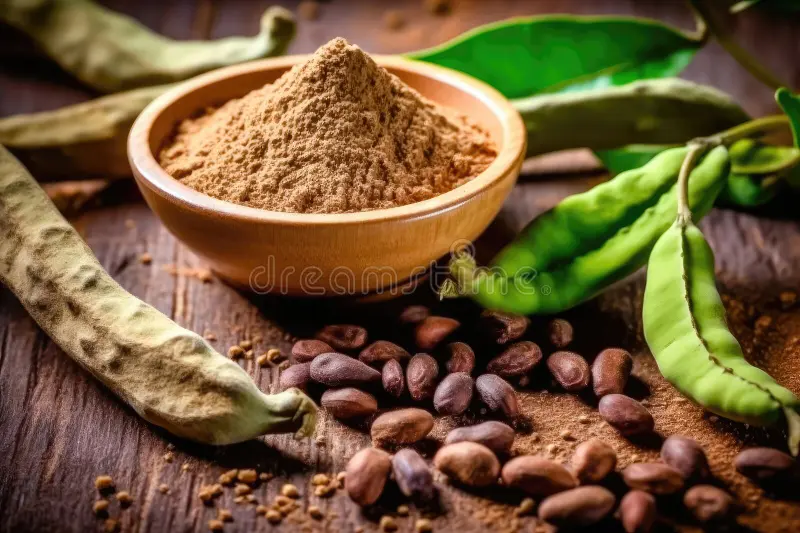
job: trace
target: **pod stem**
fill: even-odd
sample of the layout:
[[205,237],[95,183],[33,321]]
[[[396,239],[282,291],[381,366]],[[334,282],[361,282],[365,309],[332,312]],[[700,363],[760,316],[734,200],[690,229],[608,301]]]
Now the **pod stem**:
[[729,146],[742,139],[763,135],[789,126],[789,118],[785,115],[773,115],[752,120],[736,126],[718,134],[705,138],[699,139],[698,142],[708,142],[714,144],[721,144]]
[[684,160],[680,169],[677,186],[678,190],[678,209],[677,220],[683,227],[692,222],[692,215],[688,198],[688,185],[689,177],[696,164],[699,159],[708,148],[710,144],[703,142],[696,142],[694,141],[689,144],[689,150]]
[[782,407],[786,418],[788,430],[788,446],[790,451],[793,456],[797,456],[800,449],[800,415],[794,409],[787,407]]

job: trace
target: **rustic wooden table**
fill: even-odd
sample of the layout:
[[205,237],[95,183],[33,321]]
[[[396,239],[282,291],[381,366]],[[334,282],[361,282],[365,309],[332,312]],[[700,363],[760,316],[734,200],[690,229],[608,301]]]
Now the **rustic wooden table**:
[[[340,472],[350,456],[369,442],[363,432],[323,418],[316,440],[296,442],[289,437],[274,437],[219,449],[179,441],[147,425],[60,351],[36,325],[8,290],[0,290],[0,531],[85,531],[103,528],[92,512],[95,475],[112,474],[119,488],[130,491],[135,503],[125,511],[112,504],[111,515],[119,520],[123,531],[205,531],[216,510],[204,507],[196,496],[199,488],[228,468],[251,467],[277,475],[254,491],[261,502],[270,501],[285,481],[296,484],[302,491],[301,509],[277,527],[256,516],[253,506],[234,505],[230,491],[216,504],[233,510],[234,520],[225,530],[335,531],[376,530],[376,518],[399,503],[391,494],[379,508],[364,514],[341,493],[327,499],[314,497],[308,483],[314,472]],[[293,301],[243,294],[217,281],[209,283],[167,272],[164,266],[199,267],[197,260],[161,226],[131,187],[122,185],[98,208],[83,212],[73,220],[108,271],[127,289],[194,331],[215,333],[220,351],[243,339],[263,336],[262,348],[276,346],[287,353],[294,338],[308,335],[325,322],[354,322],[369,326],[372,338],[399,338],[392,321],[401,307],[411,301],[433,301],[427,289],[406,300],[358,306],[316,301]],[[800,394],[800,309],[779,293],[796,288],[800,279],[800,226],[795,222],[716,209],[702,224],[717,254],[717,265],[733,328],[752,358],[784,384]],[[640,309],[643,280],[640,275],[567,315],[576,324],[579,351],[590,357],[607,345],[621,345],[635,354],[638,393],[650,406],[661,434],[683,433],[697,438],[708,448],[717,481],[735,493],[745,513],[738,520],[743,531],[800,531],[800,507],[785,494],[764,494],[731,470],[730,460],[743,445],[766,443],[782,446],[780,431],[757,431],[710,417],[684,401],[659,376],[641,336]],[[554,12],[631,14],[649,16],[689,29],[692,21],[681,1],[460,1],[451,15],[438,18],[424,11],[421,0],[393,3],[407,15],[407,27],[391,34],[381,24],[384,2],[336,0],[322,5],[319,21],[301,21],[291,52],[310,52],[334,36],[343,36],[371,52],[392,53],[422,48],[446,40],[475,25],[515,15]],[[522,394],[525,411],[531,418],[534,432],[518,437],[517,452],[543,452],[564,460],[577,443],[593,434],[609,441],[620,451],[621,464],[657,456],[657,443],[629,443],[599,421],[591,400],[534,389]],[[32,50],[22,37],[2,27],[0,45],[0,116],[49,109],[92,96]],[[194,0],[153,2],[114,0],[107,4],[174,38],[206,38],[253,32],[266,2]],[[526,173],[480,244],[484,250],[498,246],[532,217],[566,195],[587,188],[598,176],[564,174],[561,159],[549,175]],[[433,521],[438,531],[531,530],[540,527],[532,517],[513,521],[511,511],[519,495],[474,494],[443,486],[441,512]],[[736,36],[788,82],[800,87],[800,67],[796,62],[800,24],[785,17],[751,13],[737,21]],[[726,89],[755,116],[775,111],[770,91],[755,81],[714,43],[699,53],[685,77]],[[277,371],[245,365],[264,391],[277,388]],[[441,311],[470,319],[479,311],[467,303],[447,303]],[[320,505],[326,515],[323,521],[311,521],[303,511],[308,504]],[[664,514],[686,527],[688,522],[665,501]],[[433,437],[440,438],[455,421],[439,420]],[[418,511],[412,508],[412,519],[398,518],[402,531],[410,531]],[[154,258],[149,266],[137,260],[144,251]],[[566,428],[577,441],[558,437]],[[165,460],[166,452],[174,447],[174,461]],[[434,442],[421,448],[429,454]],[[588,423],[576,422],[581,413]]]

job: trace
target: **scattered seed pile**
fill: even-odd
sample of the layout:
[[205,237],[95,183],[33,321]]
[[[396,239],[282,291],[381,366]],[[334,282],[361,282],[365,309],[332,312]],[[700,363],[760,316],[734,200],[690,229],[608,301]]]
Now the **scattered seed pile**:
[[461,185],[487,168],[497,153],[486,133],[465,117],[432,103],[382,68],[357,47],[338,37],[319,49],[306,63],[296,66],[274,83],[181,124],[174,138],[160,153],[160,163],[172,176],[196,190],[222,200],[268,210],[304,213],[345,213],[398,206],[428,199]]

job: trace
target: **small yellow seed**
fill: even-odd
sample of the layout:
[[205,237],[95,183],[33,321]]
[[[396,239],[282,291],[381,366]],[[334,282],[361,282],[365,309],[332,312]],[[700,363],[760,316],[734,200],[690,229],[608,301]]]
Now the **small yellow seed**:
[[122,508],[129,507],[133,501],[131,495],[126,491],[121,491],[116,494],[116,497]]
[[142,264],[148,265],[152,263],[153,258],[151,254],[146,252],[142,254],[141,255],[139,259]]
[[220,532],[224,530],[224,525],[222,521],[215,519],[213,519],[208,521],[208,525],[209,529],[213,532]]
[[418,519],[415,523],[415,533],[429,533],[433,531],[433,527],[432,523],[429,519],[424,518]]
[[256,470],[252,469],[245,469],[247,470],[242,470],[238,472],[237,478],[240,482],[245,483],[253,483],[257,481],[258,477]]
[[274,502],[277,506],[281,507],[290,506],[294,504],[294,501],[290,498],[286,496],[282,495],[280,495],[275,498]]
[[396,511],[399,516],[408,516],[409,514],[409,509],[408,505],[402,504],[398,506]]
[[172,463],[173,462],[175,457],[173,452],[169,451],[163,455],[163,460],[168,463]]
[[283,518],[280,512],[271,509],[267,511],[265,516],[268,521],[273,524],[277,524],[281,522]]
[[223,522],[232,522],[233,520],[233,516],[231,511],[227,509],[218,509],[217,519]]
[[236,496],[243,496],[251,493],[252,491],[251,487],[245,484],[240,483],[235,486],[234,492]]
[[322,485],[316,487],[314,492],[316,496],[321,497],[328,497],[336,492],[336,486],[332,485]]
[[308,513],[310,517],[316,520],[320,520],[323,518],[323,514],[320,508],[316,506],[312,505],[308,507]]
[[291,484],[286,484],[281,487],[281,495],[291,498],[296,499],[300,497],[300,494],[298,489],[295,485]]
[[259,480],[264,481],[264,482],[268,481],[274,477],[272,473],[263,472],[259,474]]
[[237,345],[233,345],[235,346],[231,346],[228,350],[228,354],[230,358],[235,359],[241,358],[244,354],[245,351],[239,346]]
[[114,484],[113,480],[110,476],[104,475],[100,475],[95,480],[95,484],[96,488],[100,491],[105,491],[113,488]]
[[379,525],[380,530],[385,532],[396,531],[398,527],[396,522],[393,517],[388,515],[383,515],[380,520]]
[[104,529],[103,527],[105,533],[114,533],[119,531],[119,524],[117,520],[110,518],[105,520],[104,525]]
[[317,486],[322,485],[326,485],[330,483],[330,478],[328,475],[319,473],[321,474],[316,474],[312,477],[311,482],[312,485]]
[[253,344],[251,340],[245,340],[241,342],[240,341],[239,345],[242,349],[246,350],[250,350],[253,346]]
[[256,514],[262,516],[266,515],[269,509],[264,505],[258,505],[256,508]]
[[268,361],[272,362],[276,362],[277,360],[281,358],[281,353],[279,349],[275,348],[270,348],[266,353],[266,354]]
[[269,361],[266,355],[267,354],[262,354],[257,357],[256,362],[260,367],[268,366],[270,362]]
[[535,501],[531,498],[524,498],[514,512],[515,516],[525,516],[531,514],[535,506]]
[[100,516],[107,516],[109,504],[108,500],[102,499],[94,502],[93,507],[93,511],[95,515]]
[[160,484],[158,488],[159,492],[160,492],[163,494],[167,494],[169,491],[169,486],[166,484]]
[[339,472],[336,476],[336,480],[338,484],[339,488],[344,488],[345,481],[346,477],[346,472],[342,471],[343,472]]

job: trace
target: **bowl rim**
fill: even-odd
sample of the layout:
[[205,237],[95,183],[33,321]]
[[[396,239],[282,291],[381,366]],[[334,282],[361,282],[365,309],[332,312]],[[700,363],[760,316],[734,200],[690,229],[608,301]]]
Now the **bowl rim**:
[[370,55],[379,65],[397,70],[405,70],[443,82],[469,94],[483,103],[499,120],[503,135],[503,146],[490,166],[468,182],[447,192],[422,201],[395,207],[349,213],[297,213],[266,210],[237,204],[212,197],[187,186],[171,176],[161,166],[150,148],[150,136],[153,124],[164,110],[198,89],[233,76],[281,68],[286,69],[308,59],[310,53],[269,58],[222,68],[203,74],[172,87],[148,104],[132,125],[127,142],[128,158],[135,177],[158,195],[193,211],[251,222],[291,225],[344,225],[426,217],[453,209],[494,185],[524,160],[527,139],[522,117],[504,96],[486,83],[451,69],[394,55]]

